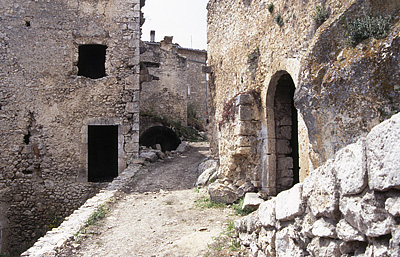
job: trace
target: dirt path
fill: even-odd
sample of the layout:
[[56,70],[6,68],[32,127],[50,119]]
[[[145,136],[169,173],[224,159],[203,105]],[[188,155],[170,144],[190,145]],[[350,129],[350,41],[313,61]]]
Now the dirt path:
[[110,213],[96,225],[89,226],[81,241],[72,242],[70,246],[61,256],[203,256],[208,250],[208,245],[213,241],[213,237],[218,236],[228,221],[234,219],[231,209],[200,208],[195,204],[196,199],[202,198],[202,194],[193,189],[193,185],[197,178],[197,166],[208,154],[208,145],[204,143],[193,143],[190,150],[184,154],[164,161],[151,164],[144,166],[129,186],[125,188],[111,208]]

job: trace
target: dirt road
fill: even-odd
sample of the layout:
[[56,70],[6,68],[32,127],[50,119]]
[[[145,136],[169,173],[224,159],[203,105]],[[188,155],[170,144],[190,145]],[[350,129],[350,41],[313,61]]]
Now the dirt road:
[[96,225],[90,226],[78,241],[71,242],[70,246],[61,256],[202,256],[207,253],[209,244],[213,241],[213,237],[218,236],[229,220],[235,219],[231,209],[202,208],[195,204],[195,200],[203,197],[202,193],[194,189],[193,185],[197,178],[197,166],[208,154],[208,145],[204,143],[192,143],[189,151],[182,155],[178,155],[164,161],[149,164],[143,167],[132,182],[119,195],[118,199],[111,205],[109,214]]

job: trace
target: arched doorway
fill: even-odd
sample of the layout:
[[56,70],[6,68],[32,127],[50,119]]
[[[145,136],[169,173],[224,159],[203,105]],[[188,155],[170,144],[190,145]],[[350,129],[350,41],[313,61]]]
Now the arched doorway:
[[298,128],[297,111],[294,105],[293,97],[295,90],[295,85],[290,75],[285,71],[279,71],[272,77],[267,94],[266,118],[267,126],[267,133],[265,142],[266,146],[265,160],[263,171],[263,189],[270,195],[275,195],[282,191],[289,189],[295,184],[299,182],[299,161],[298,138]]
[[163,152],[168,151],[174,150],[178,147],[181,142],[181,141],[175,132],[171,129],[167,127],[161,126],[154,126],[144,131],[140,137],[139,141],[140,145],[150,147],[155,149],[158,143],[161,147]]

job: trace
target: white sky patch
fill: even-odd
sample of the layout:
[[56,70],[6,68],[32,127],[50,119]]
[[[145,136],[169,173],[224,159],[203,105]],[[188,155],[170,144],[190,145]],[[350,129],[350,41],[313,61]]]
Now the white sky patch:
[[158,42],[162,40],[165,36],[174,36],[173,43],[176,43],[183,47],[198,49],[207,49],[206,42],[207,12],[206,7],[208,0],[146,0],[146,4],[142,9],[142,11],[146,20],[142,28],[142,40],[146,41],[150,41],[150,31],[155,29],[156,33],[155,40]]

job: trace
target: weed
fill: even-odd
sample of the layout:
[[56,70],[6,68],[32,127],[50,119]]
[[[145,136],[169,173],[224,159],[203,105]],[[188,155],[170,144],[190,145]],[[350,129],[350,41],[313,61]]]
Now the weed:
[[355,46],[359,43],[368,38],[373,37],[379,39],[386,37],[390,31],[390,27],[391,17],[385,18],[381,16],[375,16],[363,14],[365,16],[359,17],[352,21],[347,21],[347,33],[348,35],[347,40],[350,45]]
[[315,6],[314,12],[312,16],[312,17],[317,24],[320,25],[326,21],[328,19],[329,15],[329,14],[325,8],[321,5],[316,5],[318,6]]
[[200,193],[200,188],[202,187],[197,186],[199,187],[197,187],[193,189],[195,193]]
[[232,207],[234,210],[236,214],[236,215],[241,216],[245,216],[253,212],[254,211],[247,209],[242,210],[244,209],[242,209],[244,201],[244,198],[241,198],[238,202],[238,203],[233,204]]
[[214,242],[212,244],[208,245],[210,250],[207,254],[209,254],[205,256],[231,256],[230,252],[236,252],[240,250],[241,250],[241,245],[239,240],[237,231],[235,229],[234,222],[230,221],[225,229],[221,232],[219,236],[213,238]]
[[168,201],[167,200],[166,205],[173,205],[173,201]]
[[282,27],[284,25],[284,21],[281,15],[279,14],[277,14],[275,18],[275,22],[280,26],[278,27]]
[[195,201],[197,207],[204,208],[217,208],[222,209],[226,207],[226,205],[222,203],[217,203],[211,200],[209,196],[202,198]]
[[100,205],[97,209],[88,219],[86,223],[88,225],[93,225],[97,223],[97,221],[98,221],[104,218],[106,214],[110,211],[109,207],[104,205]]
[[274,8],[274,4],[271,2],[268,6],[268,10],[271,14],[273,12]]

